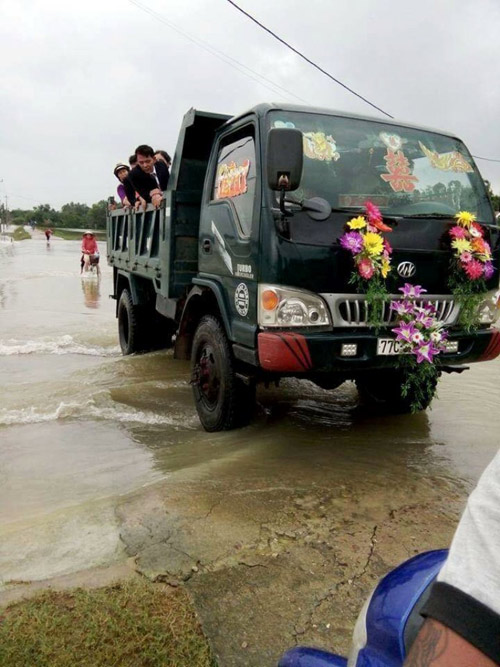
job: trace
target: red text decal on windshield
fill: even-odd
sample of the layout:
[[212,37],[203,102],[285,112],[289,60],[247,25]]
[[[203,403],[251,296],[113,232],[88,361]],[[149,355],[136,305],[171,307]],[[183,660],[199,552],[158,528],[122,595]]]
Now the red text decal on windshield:
[[234,162],[219,165],[217,175],[217,186],[215,199],[230,198],[243,194],[247,192],[247,178],[250,166],[250,160],[244,160],[242,164],[238,165]]
[[412,175],[410,170],[409,161],[401,150],[395,152],[388,147],[387,153],[384,159],[386,162],[388,173],[381,174],[382,179],[390,184],[391,188],[396,192],[412,192],[415,188],[415,184],[418,180],[417,176]]

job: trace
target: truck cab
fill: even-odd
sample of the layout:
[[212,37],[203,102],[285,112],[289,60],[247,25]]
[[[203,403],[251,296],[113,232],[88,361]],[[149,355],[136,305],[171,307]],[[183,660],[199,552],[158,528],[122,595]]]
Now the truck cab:
[[[257,383],[292,376],[311,380],[331,390],[346,380],[354,380],[367,402],[408,412],[411,399],[401,397],[402,377],[392,331],[396,317],[387,300],[376,327],[370,320],[365,294],[352,282],[352,257],[339,243],[349,220],[363,212],[366,201],[377,205],[391,230],[392,270],[387,282],[392,300],[401,299],[400,288],[410,281],[426,289],[425,302],[431,304],[449,333],[447,348],[439,357],[440,372],[463,371],[470,362],[492,359],[500,353],[499,333],[492,327],[497,317],[499,233],[485,185],[466,146],[453,135],[410,125],[328,110],[285,105],[262,104],[236,117],[189,110],[184,118],[162,207],[135,212],[116,210],[108,215],[108,260],[112,266],[121,347],[125,354],[174,345],[176,357],[191,359],[193,395],[202,425],[211,432],[245,424],[251,416]],[[445,234],[461,209],[473,212],[487,234],[496,270],[485,282],[484,300],[480,305],[479,328],[467,331],[459,326],[460,307],[451,291],[449,277],[451,250]]]

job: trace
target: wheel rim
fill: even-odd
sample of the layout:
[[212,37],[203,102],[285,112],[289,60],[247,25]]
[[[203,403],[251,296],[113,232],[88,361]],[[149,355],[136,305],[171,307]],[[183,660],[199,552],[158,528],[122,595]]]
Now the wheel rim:
[[128,312],[122,310],[121,314],[120,323],[120,336],[122,344],[122,347],[127,347],[129,343],[129,323]]
[[201,346],[198,358],[198,378],[197,383],[201,398],[205,404],[210,409],[214,409],[218,403],[220,392],[221,378],[216,356],[213,348],[210,344],[206,343]]

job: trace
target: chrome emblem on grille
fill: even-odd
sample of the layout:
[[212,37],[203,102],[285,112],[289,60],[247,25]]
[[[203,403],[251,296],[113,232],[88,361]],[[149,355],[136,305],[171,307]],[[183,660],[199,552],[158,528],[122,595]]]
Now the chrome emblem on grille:
[[416,272],[416,265],[409,261],[405,261],[398,264],[397,268],[397,272],[401,277],[405,278],[409,278],[413,276]]

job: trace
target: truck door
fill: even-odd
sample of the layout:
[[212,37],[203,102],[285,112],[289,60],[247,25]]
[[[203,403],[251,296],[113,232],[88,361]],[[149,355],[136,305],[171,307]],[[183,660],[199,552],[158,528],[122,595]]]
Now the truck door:
[[219,283],[223,292],[229,316],[232,322],[233,340],[241,344],[254,347],[257,313],[258,252],[260,197],[260,177],[259,152],[256,148],[256,125],[249,121],[236,129],[232,129],[219,137],[212,158],[209,178],[206,183],[205,199],[200,230],[199,269],[201,275],[209,275]]

